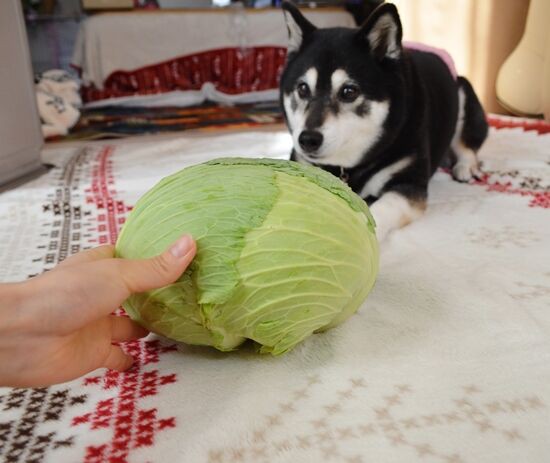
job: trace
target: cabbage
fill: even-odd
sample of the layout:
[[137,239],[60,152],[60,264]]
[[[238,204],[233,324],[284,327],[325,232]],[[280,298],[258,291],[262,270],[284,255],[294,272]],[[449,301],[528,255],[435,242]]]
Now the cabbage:
[[133,295],[122,304],[129,316],[150,330],[168,338],[190,344],[209,345],[223,351],[233,350],[248,338],[260,344],[260,352],[277,355],[287,351],[313,333],[333,327],[344,321],[358,309],[373,286],[378,268],[378,249],[372,217],[365,202],[337,178],[322,170],[289,161],[258,159],[226,158],[192,166],[162,180],[139,200],[124,226],[116,245],[117,256],[125,258],[147,258],[160,253],[182,234],[190,233],[197,242],[197,254],[191,266],[175,283],[153,291]]

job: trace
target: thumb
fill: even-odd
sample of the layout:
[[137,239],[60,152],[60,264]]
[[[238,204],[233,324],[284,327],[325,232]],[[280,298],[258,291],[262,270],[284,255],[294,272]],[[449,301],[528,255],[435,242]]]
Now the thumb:
[[174,243],[163,253],[152,258],[136,260],[126,259],[121,259],[119,265],[119,271],[130,293],[137,293],[146,291],[168,285],[178,279],[190,264],[196,253],[196,244],[190,235],[185,235]]

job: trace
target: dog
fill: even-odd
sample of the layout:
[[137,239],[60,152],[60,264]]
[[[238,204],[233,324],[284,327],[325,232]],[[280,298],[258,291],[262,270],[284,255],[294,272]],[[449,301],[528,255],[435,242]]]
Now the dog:
[[487,136],[488,126],[484,111],[470,83],[463,77],[454,75],[452,66],[441,51],[402,43],[402,27],[396,6],[385,2],[377,7],[359,28],[315,28],[292,3],[285,1],[282,6],[289,35],[287,61],[280,80],[280,104],[293,141],[292,160],[320,167],[341,178],[368,203],[377,224],[377,238],[382,240],[391,232],[421,217],[426,207],[429,180],[444,160],[450,159],[453,177],[458,181],[467,182],[480,175],[477,153]]

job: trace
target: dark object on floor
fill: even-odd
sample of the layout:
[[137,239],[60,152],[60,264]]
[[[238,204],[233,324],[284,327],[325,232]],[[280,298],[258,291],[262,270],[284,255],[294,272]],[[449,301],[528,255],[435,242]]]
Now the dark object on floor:
[[281,124],[283,120],[278,101],[251,104],[230,106],[221,106],[217,104],[209,103],[203,105],[190,107],[160,107],[156,108],[140,107],[105,107],[93,109],[83,109],[81,117],[79,121],[67,136],[50,139],[52,141],[92,140],[122,138],[130,136],[181,131],[195,129],[209,130],[218,129],[231,129],[264,125]]

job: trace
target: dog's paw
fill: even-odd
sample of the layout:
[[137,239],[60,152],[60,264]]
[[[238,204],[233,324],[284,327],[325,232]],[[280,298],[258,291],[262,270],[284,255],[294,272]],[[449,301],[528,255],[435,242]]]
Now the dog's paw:
[[454,179],[460,182],[469,182],[474,179],[481,179],[482,173],[476,160],[461,160],[454,165],[452,169],[452,175]]
[[384,241],[392,231],[400,228],[417,219],[423,214],[425,207],[425,202],[412,201],[399,193],[390,191],[383,194],[380,199],[374,202],[370,208],[372,214],[376,223],[376,235],[379,242]]

